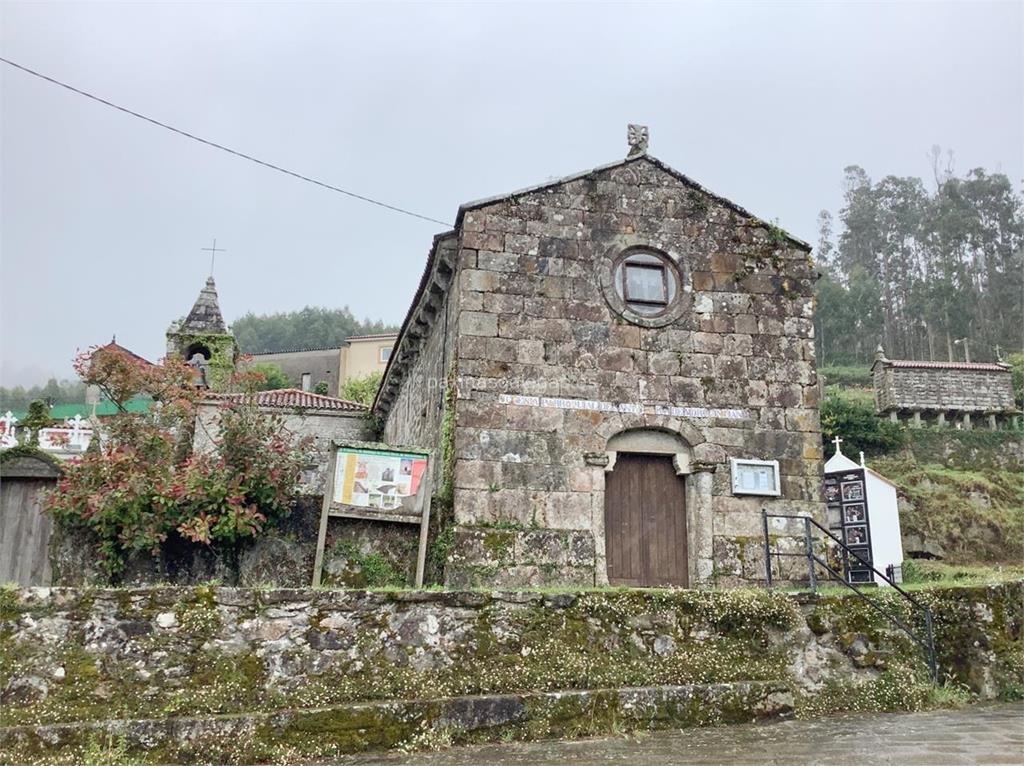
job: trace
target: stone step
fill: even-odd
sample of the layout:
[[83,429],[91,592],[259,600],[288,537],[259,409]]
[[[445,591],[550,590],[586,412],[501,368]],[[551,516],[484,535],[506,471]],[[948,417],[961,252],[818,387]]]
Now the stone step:
[[49,754],[70,755],[105,742],[145,757],[150,763],[249,762],[295,757],[322,757],[365,751],[516,739],[573,738],[648,729],[673,728],[782,719],[793,712],[793,698],[789,687],[783,680],[673,686],[658,686],[364,702],[320,708],[162,719],[123,719],[0,728],[0,763],[21,763]]

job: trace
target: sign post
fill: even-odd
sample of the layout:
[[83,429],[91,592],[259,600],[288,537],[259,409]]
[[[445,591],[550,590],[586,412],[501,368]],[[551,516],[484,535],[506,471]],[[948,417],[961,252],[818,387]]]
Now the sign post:
[[335,517],[401,523],[419,524],[420,530],[414,587],[423,587],[430,512],[431,480],[431,462],[429,453],[418,449],[359,443],[345,444],[333,442],[322,508],[314,566],[313,588],[321,585],[324,553],[329,517]]

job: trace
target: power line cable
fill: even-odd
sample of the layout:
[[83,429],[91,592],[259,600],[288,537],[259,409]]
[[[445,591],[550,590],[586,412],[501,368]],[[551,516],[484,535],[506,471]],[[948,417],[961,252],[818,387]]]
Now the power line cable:
[[415,218],[450,227],[450,223],[389,204],[340,188],[230,148],[159,121],[114,103],[5,58],[0,57],[0,61],[36,77],[124,113],[192,140],[276,171],[367,203]]

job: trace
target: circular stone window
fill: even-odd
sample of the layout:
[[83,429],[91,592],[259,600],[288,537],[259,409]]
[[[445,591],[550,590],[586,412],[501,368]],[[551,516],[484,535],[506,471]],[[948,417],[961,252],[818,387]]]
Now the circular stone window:
[[685,308],[682,298],[684,291],[682,272],[676,262],[664,253],[647,247],[632,247],[607,260],[601,274],[601,283],[606,299],[613,309],[633,323],[653,327],[664,326],[676,320]]

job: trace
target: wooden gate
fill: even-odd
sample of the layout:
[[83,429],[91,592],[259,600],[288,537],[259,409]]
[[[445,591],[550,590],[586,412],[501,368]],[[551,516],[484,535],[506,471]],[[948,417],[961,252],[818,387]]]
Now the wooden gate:
[[0,583],[12,582],[25,586],[49,586],[52,579],[49,557],[49,544],[53,520],[40,510],[42,491],[51,489],[60,475],[60,469],[41,458],[25,456],[4,462],[0,468]]
[[687,538],[684,480],[675,473],[671,456],[627,453],[618,453],[613,470],[607,475],[605,497],[605,527],[608,579],[611,584],[648,587],[667,586],[687,587],[688,583]]

